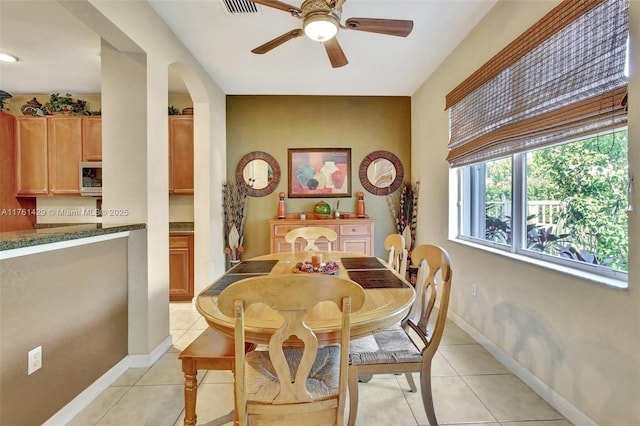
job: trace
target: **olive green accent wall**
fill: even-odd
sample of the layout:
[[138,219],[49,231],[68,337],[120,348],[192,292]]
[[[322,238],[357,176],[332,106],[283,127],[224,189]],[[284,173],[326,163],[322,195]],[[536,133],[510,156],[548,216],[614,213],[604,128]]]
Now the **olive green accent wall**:
[[[282,172],[280,184],[272,194],[264,197],[249,197],[244,236],[245,258],[270,253],[268,220],[275,218],[277,213],[278,193],[285,192],[287,213],[312,211],[315,203],[324,199],[333,209],[340,200],[340,212],[355,212],[357,199],[356,195],[360,190],[365,193],[366,213],[376,220],[375,231],[375,255],[385,257],[383,242],[385,235],[396,232],[385,196],[376,196],[365,191],[359,180],[358,171],[363,158],[373,151],[382,150],[393,152],[402,162],[405,169],[405,181],[409,181],[411,174],[411,97],[294,96],[227,96],[227,180],[234,182],[236,165],[242,156],[253,151],[263,151],[272,155],[278,162]],[[288,198],[288,148],[351,148],[351,164],[352,196],[348,198]]]

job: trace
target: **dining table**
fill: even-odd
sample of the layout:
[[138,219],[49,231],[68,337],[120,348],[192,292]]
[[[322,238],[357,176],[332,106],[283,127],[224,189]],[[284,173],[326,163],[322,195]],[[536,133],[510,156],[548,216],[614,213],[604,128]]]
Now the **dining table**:
[[[413,303],[415,296],[414,288],[408,281],[379,258],[356,253],[335,251],[311,252],[299,252],[270,254],[247,259],[234,266],[200,293],[196,301],[196,309],[206,320],[208,325],[230,338],[234,337],[234,319],[221,313],[217,305],[217,297],[227,287],[240,280],[261,275],[274,275],[298,273],[311,276],[325,272],[304,272],[299,270],[297,265],[311,262],[312,256],[321,257],[323,263],[334,261],[338,268],[334,274],[340,277],[349,279],[361,285],[365,291],[366,297],[363,307],[351,313],[351,339],[356,339],[370,334],[377,330],[387,328],[398,322],[407,315]],[[264,304],[254,304],[245,311],[245,341],[257,344],[268,344],[271,336],[282,324],[282,319],[278,313]],[[328,302],[321,302],[305,316],[305,322],[316,334],[319,344],[339,343],[341,321],[341,313],[335,304]]]

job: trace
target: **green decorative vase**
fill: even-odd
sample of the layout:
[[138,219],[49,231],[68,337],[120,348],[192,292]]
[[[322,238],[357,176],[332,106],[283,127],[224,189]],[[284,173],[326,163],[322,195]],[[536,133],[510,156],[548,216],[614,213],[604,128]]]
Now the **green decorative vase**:
[[316,203],[314,207],[314,213],[316,217],[317,218],[322,219],[326,219],[330,217],[331,212],[331,208],[329,204],[323,201],[319,201],[321,202]]

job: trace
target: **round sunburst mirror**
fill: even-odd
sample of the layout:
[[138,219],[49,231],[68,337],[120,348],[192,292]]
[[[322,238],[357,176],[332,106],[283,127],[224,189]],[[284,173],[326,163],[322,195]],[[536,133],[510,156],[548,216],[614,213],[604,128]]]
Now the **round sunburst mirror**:
[[236,168],[236,180],[238,184],[246,185],[248,189],[246,194],[256,197],[262,197],[268,195],[273,192],[279,183],[281,174],[279,165],[275,158],[266,152],[256,151],[245,155],[240,160]]
[[404,176],[404,169],[402,163],[398,157],[392,153],[387,151],[374,151],[365,157],[360,164],[359,172],[359,176],[362,186],[369,192],[375,195],[385,195],[393,193],[401,186]]

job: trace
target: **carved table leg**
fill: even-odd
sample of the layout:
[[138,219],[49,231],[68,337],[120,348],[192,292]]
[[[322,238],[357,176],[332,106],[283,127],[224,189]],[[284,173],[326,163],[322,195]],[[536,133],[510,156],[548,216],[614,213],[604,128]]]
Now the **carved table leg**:
[[185,376],[184,393],[185,409],[184,426],[195,426],[197,419],[196,410],[197,388],[197,371],[195,361],[188,359],[183,359],[182,369]]

